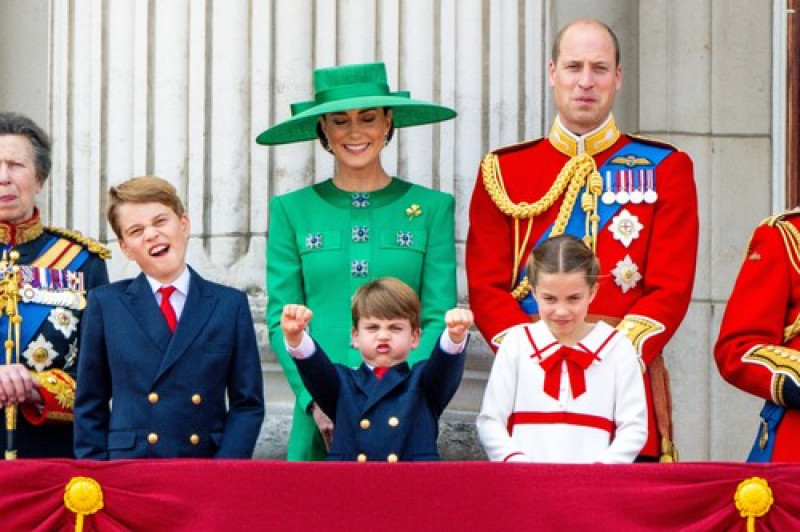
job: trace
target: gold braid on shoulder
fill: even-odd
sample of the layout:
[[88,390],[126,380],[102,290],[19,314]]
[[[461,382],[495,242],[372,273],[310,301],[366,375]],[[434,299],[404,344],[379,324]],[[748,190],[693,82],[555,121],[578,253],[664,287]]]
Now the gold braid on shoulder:
[[783,239],[786,250],[795,272],[800,273],[800,231],[793,223],[781,220],[775,222],[774,225],[779,231]]
[[99,242],[89,237],[84,236],[78,231],[69,230],[59,227],[47,226],[46,230],[69,239],[84,246],[90,252],[105,260],[111,259],[111,251],[105,246]]
[[[571,158],[564,166],[547,192],[538,200],[532,203],[524,202],[514,203],[509,197],[504,185],[497,155],[491,152],[484,157],[481,166],[483,183],[489,195],[500,211],[514,219],[514,259],[511,283],[513,287],[518,276],[521,259],[529,239],[534,218],[551,208],[563,194],[564,198],[557,217],[549,236],[556,236],[564,233],[581,188],[587,186],[581,201],[582,210],[587,213],[585,241],[594,251],[599,219],[597,212],[598,198],[602,191],[603,184],[594,160],[590,155],[583,153]],[[522,300],[532,289],[526,275],[510,293],[518,300]],[[519,223],[523,219],[528,221],[524,237],[521,243]]]

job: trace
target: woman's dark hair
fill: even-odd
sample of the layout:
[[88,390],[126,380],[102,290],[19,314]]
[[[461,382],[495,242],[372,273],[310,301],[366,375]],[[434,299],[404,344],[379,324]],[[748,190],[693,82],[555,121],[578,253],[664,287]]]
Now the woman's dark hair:
[[[320,122],[318,121],[316,126],[316,130],[317,136],[321,145],[327,152],[332,153],[328,140],[323,130]],[[386,145],[390,142],[393,137],[395,129],[393,121],[391,122],[389,130],[386,135],[385,139]],[[391,110],[391,107],[383,107],[384,114]]]

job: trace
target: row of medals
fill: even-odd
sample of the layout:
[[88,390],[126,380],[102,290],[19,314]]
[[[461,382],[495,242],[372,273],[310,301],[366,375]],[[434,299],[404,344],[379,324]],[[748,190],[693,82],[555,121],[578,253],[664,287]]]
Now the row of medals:
[[637,171],[631,170],[620,170],[616,172],[617,180],[613,179],[614,173],[610,170],[605,171],[605,189],[600,200],[605,204],[610,205],[615,203],[623,205],[629,203],[635,204],[646,203],[651,204],[657,201],[658,195],[655,189],[655,183],[653,169],[641,169]]

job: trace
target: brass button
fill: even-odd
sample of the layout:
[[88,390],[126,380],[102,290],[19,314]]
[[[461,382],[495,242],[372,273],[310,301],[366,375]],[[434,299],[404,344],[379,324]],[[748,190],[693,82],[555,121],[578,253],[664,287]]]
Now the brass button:
[[367,460],[367,456],[363,453],[359,453],[357,457],[357,461],[360,462],[366,462]]
[[201,404],[202,400],[202,397],[198,394],[194,394],[191,399],[191,400],[194,405],[198,405]]
[[200,440],[199,436],[196,434],[192,434],[189,439],[192,445],[198,445]]
[[151,404],[155,404],[158,402],[159,398],[158,394],[154,392],[151,392],[148,396],[148,400]]
[[150,433],[147,437],[147,441],[151,444],[156,444],[158,441],[158,435],[155,433]]
[[367,419],[362,419],[360,422],[360,427],[363,429],[369,429],[371,424],[369,420]]
[[392,453],[387,456],[387,461],[393,463],[398,461],[398,457],[396,454]]
[[399,424],[400,423],[398,418],[394,416],[393,416],[389,418],[388,422],[389,426],[393,427],[397,427]]

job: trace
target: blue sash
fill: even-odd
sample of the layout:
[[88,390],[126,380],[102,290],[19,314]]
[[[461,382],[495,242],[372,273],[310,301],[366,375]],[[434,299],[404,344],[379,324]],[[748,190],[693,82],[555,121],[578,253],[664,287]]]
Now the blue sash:
[[[637,164],[636,169],[652,170],[655,183],[656,167],[674,150],[664,147],[638,142],[634,140],[622,147],[608,158],[606,162],[597,170],[603,177],[608,170],[614,174],[620,170],[631,169],[621,160],[631,156],[641,161],[642,157],[651,163],[647,165]],[[569,234],[582,238],[585,234],[586,228],[586,216],[582,209],[579,197],[574,206],[564,233]],[[617,203],[607,204],[598,201],[598,234],[618,212],[623,206]],[[538,314],[538,305],[530,292],[519,303],[523,311],[528,314]],[[542,233],[532,250],[549,237],[553,224]],[[521,267],[518,282],[527,274],[527,268]],[[527,264],[527,258],[523,265]]]
[[[785,408],[778,405],[770,401],[766,401],[760,415],[762,419],[761,425],[757,433],[755,441],[746,462],[766,463],[771,461],[772,456],[774,449],[776,432],[779,424],[785,412]],[[762,449],[761,442],[765,435],[766,437],[765,444]],[[763,434],[766,430],[766,435]]]
[[[35,334],[40,328],[42,324],[48,317],[53,307],[45,304],[19,302],[18,308],[19,312],[23,319],[21,324],[20,339],[20,352],[29,344]],[[78,270],[89,257],[89,253],[86,249],[82,249],[72,261],[63,269],[72,270]],[[4,313],[0,318],[0,335],[4,336],[8,334],[8,316]],[[43,255],[51,247],[61,239],[55,236],[49,240],[40,253],[39,256]],[[0,359],[0,363],[5,363],[5,358],[3,355]]]

